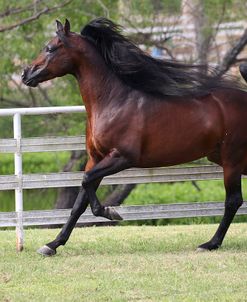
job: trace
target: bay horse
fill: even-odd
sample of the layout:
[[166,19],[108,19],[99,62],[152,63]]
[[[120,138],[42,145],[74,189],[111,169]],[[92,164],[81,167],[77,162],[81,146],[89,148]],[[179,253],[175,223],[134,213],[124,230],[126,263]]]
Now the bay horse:
[[241,174],[247,174],[247,93],[238,82],[227,77],[217,77],[213,71],[205,73],[205,67],[184,64],[177,62],[155,59],[143,51],[121,33],[121,27],[106,18],[97,18],[86,25],[79,34],[71,32],[68,19],[64,25],[58,21],[56,35],[44,48],[37,58],[22,72],[22,80],[27,86],[35,87],[42,82],[69,74],[74,75],[78,82],[82,98],[86,108],[87,117],[86,143],[88,155],[84,178],[69,219],[55,239],[39,249],[39,253],[45,256],[53,256],[60,245],[65,245],[78,219],[90,203],[93,214],[120,221],[121,217],[114,208],[102,206],[96,197],[96,191],[103,177],[131,167],[145,168],[175,165],[192,161],[206,156],[211,161],[223,167],[226,195],[224,215],[218,228],[211,240],[199,246],[199,250],[214,250],[220,247],[236,212],[243,202],[241,187]]

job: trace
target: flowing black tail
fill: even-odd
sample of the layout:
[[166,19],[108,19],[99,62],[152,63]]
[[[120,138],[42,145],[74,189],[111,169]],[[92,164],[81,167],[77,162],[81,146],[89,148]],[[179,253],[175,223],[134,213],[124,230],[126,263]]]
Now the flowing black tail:
[[239,70],[240,72],[245,81],[247,82],[247,63],[242,63],[241,65],[240,63]]

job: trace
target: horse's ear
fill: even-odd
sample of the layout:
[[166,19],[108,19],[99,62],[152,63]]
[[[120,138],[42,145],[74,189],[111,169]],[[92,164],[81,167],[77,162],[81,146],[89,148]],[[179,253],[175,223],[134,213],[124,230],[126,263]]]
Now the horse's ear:
[[58,33],[59,32],[63,31],[64,28],[61,22],[57,20],[56,19],[57,29]]
[[64,29],[65,35],[67,35],[70,31],[70,23],[68,19],[67,18],[65,22]]

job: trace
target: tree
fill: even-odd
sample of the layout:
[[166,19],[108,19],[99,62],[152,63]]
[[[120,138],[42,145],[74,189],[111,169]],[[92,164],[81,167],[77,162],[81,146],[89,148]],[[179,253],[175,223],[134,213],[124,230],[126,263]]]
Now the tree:
[[[23,5],[22,7],[8,7],[0,14],[0,18],[3,19],[6,17],[14,16],[17,15],[18,21],[14,21],[13,20],[11,24],[4,25],[0,27],[0,32],[8,31],[25,24],[30,23],[40,18],[43,14],[47,14],[57,10],[67,5],[73,1],[74,0],[68,0],[58,5],[52,6],[47,6],[46,4],[44,8],[38,8],[42,5],[43,6],[44,1],[40,0],[36,0],[32,3],[27,5]],[[27,12],[31,12],[31,16],[18,18],[21,14],[25,13]]]
[[[193,40],[196,49],[195,56],[196,62],[203,65],[208,65],[210,54],[217,51],[221,47],[220,42],[218,45],[216,36],[218,35],[221,24],[225,21],[237,21],[239,17],[239,9],[244,3],[243,1],[235,1],[239,3],[234,3],[236,9],[233,9],[233,2],[226,0],[218,1],[188,0],[183,0],[181,8],[184,26],[184,31],[186,31],[188,24],[192,24],[194,33]],[[238,61],[237,57],[243,50],[247,42],[247,32],[246,30],[238,37],[237,41],[233,41],[231,37],[229,37],[229,41],[225,41],[224,43],[230,43],[226,53],[223,57],[220,54],[220,58],[217,63],[217,74],[221,76],[233,65]],[[228,15],[231,10],[232,16]],[[237,11],[237,16],[233,13]],[[222,50],[218,51],[222,53]]]

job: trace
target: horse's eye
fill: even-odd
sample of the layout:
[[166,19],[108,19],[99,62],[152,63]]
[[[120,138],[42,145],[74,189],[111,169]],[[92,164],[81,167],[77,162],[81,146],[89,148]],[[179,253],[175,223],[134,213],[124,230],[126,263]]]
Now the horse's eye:
[[46,48],[46,52],[50,53],[54,52],[57,48],[56,46],[47,45]]

